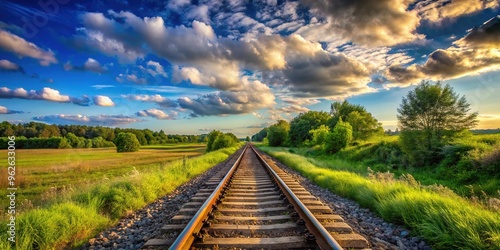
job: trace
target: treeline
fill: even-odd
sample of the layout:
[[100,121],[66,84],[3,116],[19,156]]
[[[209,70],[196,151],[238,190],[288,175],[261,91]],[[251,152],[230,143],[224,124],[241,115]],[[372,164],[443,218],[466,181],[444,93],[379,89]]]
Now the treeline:
[[345,101],[332,103],[330,112],[318,111],[311,111],[300,114],[289,122],[282,120],[271,126],[263,129],[256,134],[252,136],[252,141],[263,141],[271,146],[281,146],[285,145],[297,147],[304,146],[317,146],[330,153],[334,153],[345,147],[354,140],[364,140],[376,135],[382,135],[384,132],[382,126],[363,106],[354,104]]
[[[31,138],[27,138],[23,136],[17,137],[15,139],[15,145],[17,149],[48,149],[81,148],[92,148],[111,147],[115,147],[115,143],[105,140],[101,137],[97,137],[92,139],[87,139],[82,137],[78,137],[71,133],[70,133],[63,137],[37,138],[38,137]],[[7,137],[0,137],[0,149],[7,149],[9,141]]]
[[[52,138],[66,138],[71,146],[75,148],[90,147],[97,145],[96,147],[109,146],[115,141],[117,135],[122,132],[128,133],[133,133],[137,138],[141,145],[148,145],[172,143],[205,142],[208,140],[207,135],[185,135],[171,134],[167,135],[163,130],[158,131],[154,131],[147,129],[114,128],[99,126],[73,125],[49,125],[42,123],[32,122],[21,124],[12,124],[5,121],[0,124],[0,137],[5,137],[14,135],[20,140],[26,141],[27,145],[42,145],[53,146],[56,139],[53,141],[41,140]],[[63,144],[62,148],[66,147]]]
[[208,134],[207,148],[206,151],[209,152],[217,150],[223,148],[232,147],[238,144],[240,141],[234,134],[230,133],[221,133],[223,132],[216,130],[214,130]]

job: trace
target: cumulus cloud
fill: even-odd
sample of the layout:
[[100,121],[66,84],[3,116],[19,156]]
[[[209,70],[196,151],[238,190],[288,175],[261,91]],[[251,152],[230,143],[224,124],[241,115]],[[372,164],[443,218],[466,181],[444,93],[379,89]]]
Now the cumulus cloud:
[[0,106],[0,114],[13,114],[24,113],[23,111],[19,111],[11,110],[4,106]]
[[98,95],[96,96],[94,96],[93,101],[95,105],[100,106],[107,106],[105,107],[115,106],[115,104],[108,96]]
[[1,71],[14,72],[19,72],[25,74],[25,72],[23,68],[17,64],[5,59],[1,59],[3,60],[0,60],[0,69]]
[[101,74],[106,72],[107,71],[107,67],[101,65],[99,62],[92,58],[88,58],[86,62],[81,66],[74,66],[69,62],[65,63],[64,66],[63,66],[66,71],[71,70],[75,70],[88,71]]
[[152,108],[154,109],[151,109],[139,111],[135,114],[138,116],[145,117],[149,117],[147,116],[153,117],[157,119],[164,120],[170,120],[174,119],[174,115],[170,115],[161,110]]
[[282,83],[286,86],[293,96],[305,98],[317,98],[321,97],[333,99],[342,99],[353,95],[372,92],[375,90],[366,85],[371,81],[370,77],[371,71],[363,64],[340,53],[331,53],[322,49],[320,44],[307,41],[298,35],[293,35],[287,38],[287,51],[285,59],[287,62],[287,67],[274,76],[269,77],[268,81]]
[[39,116],[33,117],[33,120],[57,124],[80,124],[94,126],[111,126],[113,127],[126,125],[128,124],[142,121],[141,119],[133,118],[128,116],[120,115],[100,115],[92,116],[80,115],[56,114],[58,115]]
[[134,95],[131,94],[127,95],[122,95],[122,97],[128,99],[128,100],[146,102],[150,102],[158,104],[160,107],[165,108],[173,108],[178,106],[177,102],[173,100],[169,99],[157,94],[153,95]]
[[[172,81],[176,83],[186,81],[192,84],[212,87],[227,93],[239,92],[244,84],[244,75],[243,70],[255,70],[262,71],[262,81],[273,86],[284,86],[296,97],[307,97],[343,98],[353,95],[375,91],[367,86],[371,69],[358,60],[350,58],[344,54],[325,51],[319,43],[310,42],[298,35],[283,37],[279,35],[246,35],[238,39],[221,38],[216,36],[211,26],[198,21],[193,21],[190,28],[183,25],[175,27],[167,27],[161,17],[152,17],[140,18],[129,12],[119,12],[109,11],[110,18],[92,13],[87,13],[89,19],[96,19],[101,21],[86,22],[86,28],[99,30],[115,39],[119,39],[129,47],[149,47],[157,55],[164,58],[174,65],[172,71]],[[134,74],[121,74],[115,79],[120,82],[128,81],[143,84],[147,82],[145,78],[141,78]],[[131,42],[124,39],[131,34],[142,38],[143,44],[137,43],[133,38]],[[288,7],[289,15],[293,16],[294,4]],[[208,101],[212,97],[208,95],[198,100]],[[153,63],[148,63],[151,68],[160,69]],[[114,20],[119,18],[120,22]],[[201,114],[206,113],[200,110]]]
[[[415,1],[409,0],[380,0],[376,1],[368,0],[355,1],[347,0],[338,0],[334,1],[326,0],[303,0],[302,2],[310,7],[313,14],[320,18],[325,19],[326,21],[305,26],[297,31],[299,34],[306,33],[309,28],[315,29],[313,33],[320,32],[321,36],[327,36],[330,34],[334,34],[354,43],[370,46],[376,46],[393,45],[408,42],[423,37],[415,33],[420,21],[417,13],[408,10],[409,5]],[[319,36],[319,41],[323,41]]]
[[30,57],[38,60],[41,65],[45,66],[58,63],[52,51],[47,51],[40,48],[36,45],[27,41],[22,38],[7,31],[0,29],[0,49],[10,52],[20,57]]
[[191,116],[195,117],[200,116],[239,114],[251,113],[258,109],[271,107],[275,104],[274,100],[275,98],[268,86],[257,80],[250,80],[246,77],[242,77],[241,89],[232,91],[224,91],[202,95],[196,98],[182,97],[177,100],[179,104],[182,108],[191,110],[192,112]]
[[496,0],[428,0],[424,0],[416,3],[414,9],[422,18],[428,20],[432,22],[440,22],[446,19],[456,18],[460,16],[475,13],[487,9],[492,8],[496,8],[499,6],[499,2]]
[[43,100],[57,102],[67,103],[71,103],[79,105],[86,106],[90,105],[90,101],[88,97],[84,96],[80,98],[75,97],[71,97],[67,95],[61,95],[59,91],[57,90],[46,87],[39,91],[33,90],[28,91],[23,88],[11,89],[3,86],[0,90],[0,98],[8,98],[6,99],[15,98],[33,100]]
[[80,16],[80,18],[85,27],[77,28],[77,35],[74,36],[71,41],[74,47],[85,50],[98,51],[109,56],[116,56],[121,63],[130,63],[134,62],[139,58],[143,58],[147,52],[143,47],[143,38],[135,33],[130,31],[130,25],[123,25],[111,19],[106,18],[103,13],[85,13]]
[[392,82],[385,87],[401,86],[405,86],[416,83],[424,79],[440,80],[457,78],[482,72],[500,69],[500,54],[498,54],[498,41],[494,39],[499,37],[500,25],[500,17],[495,17],[477,28],[471,29],[465,37],[455,42],[455,45],[445,49],[440,49],[436,50],[430,54],[427,61],[423,65],[413,64],[407,67],[396,65],[389,67],[385,72],[385,77]]
[[158,62],[152,61],[151,60],[147,62],[147,66],[150,68],[145,68],[146,72],[153,76],[157,76],[157,75],[165,77],[167,77],[167,75],[162,65]]

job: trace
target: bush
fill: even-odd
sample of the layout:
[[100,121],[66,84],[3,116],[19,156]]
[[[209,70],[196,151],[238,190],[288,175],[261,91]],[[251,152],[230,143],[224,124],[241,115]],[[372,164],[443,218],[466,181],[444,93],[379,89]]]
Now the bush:
[[214,150],[212,148],[214,143],[218,136],[222,135],[223,134],[222,132],[217,130],[212,130],[208,135],[208,140],[207,145],[206,152],[210,152]]
[[230,133],[223,134],[223,133],[217,130],[213,130],[213,131],[209,133],[208,138],[207,148],[207,152],[209,152],[217,150],[223,148],[233,147],[239,143],[239,140],[234,134]]
[[343,122],[342,119],[339,119],[332,132],[328,134],[325,146],[326,151],[331,153],[335,153],[346,147],[352,140],[352,128],[350,124],[346,122]]
[[232,135],[226,134],[222,134],[217,137],[212,146],[212,151],[213,151],[224,148],[231,147],[237,144],[238,142],[239,141],[231,136]]
[[135,134],[129,132],[123,133],[123,132],[118,134],[117,138],[115,139],[116,141],[115,143],[117,148],[117,152],[134,152],[139,151],[140,147],[140,144]]
[[325,125],[321,125],[319,128],[310,130],[309,132],[312,136],[312,144],[315,145],[319,145],[320,147],[324,147],[325,143],[326,143],[329,132],[329,127]]

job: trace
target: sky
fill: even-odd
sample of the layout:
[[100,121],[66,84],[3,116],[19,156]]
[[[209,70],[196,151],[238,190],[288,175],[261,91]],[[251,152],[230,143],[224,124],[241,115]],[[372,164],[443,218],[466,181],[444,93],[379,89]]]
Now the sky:
[[237,0],[192,0],[156,1],[108,0],[74,1],[70,0],[2,1],[0,8],[0,120],[16,123],[39,122],[50,124],[75,124],[159,130],[174,134],[203,134],[215,129],[233,133],[241,137],[251,135],[281,119],[290,120],[299,114],[310,110],[329,111],[331,102],[344,100],[362,105],[382,123],[385,129],[395,129],[397,125],[397,110],[403,97],[423,80],[438,81],[448,84],[471,104],[471,111],[479,113],[479,129],[500,127],[500,5],[498,0],[309,0],[294,1],[260,0],[249,1]]

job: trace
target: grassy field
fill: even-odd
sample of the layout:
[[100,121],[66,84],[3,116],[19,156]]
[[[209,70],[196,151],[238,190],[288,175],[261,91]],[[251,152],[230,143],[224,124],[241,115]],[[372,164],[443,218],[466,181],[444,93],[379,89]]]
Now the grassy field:
[[[158,171],[163,164],[176,159],[201,155],[205,152],[206,144],[171,144],[167,145],[151,145],[142,147],[139,152],[123,153],[117,153],[115,148],[65,149],[23,149],[16,150],[16,183],[19,188],[17,199],[22,202],[23,210],[28,209],[46,204],[57,197],[61,197],[73,190],[82,189],[93,185],[97,182],[108,181],[118,177],[132,175],[138,172],[145,172]],[[7,184],[7,179],[3,177],[0,181],[0,195],[5,196]],[[7,176],[6,169],[2,167],[0,176]],[[0,150],[0,155],[7,155],[7,150]]]
[[[59,195],[57,199],[53,198],[44,206],[23,211],[16,215],[16,235],[17,243],[15,247],[8,243],[6,227],[0,228],[0,249],[8,250],[13,249],[66,249],[80,246],[96,233],[113,224],[121,217],[138,209],[160,197],[167,194],[183,183],[200,174],[218,163],[223,161],[240,147],[240,145],[232,148],[226,148],[194,157],[174,160],[163,163],[157,163],[157,168],[151,167],[146,171],[134,171],[121,175],[120,178],[101,179],[89,185],[71,190],[66,190],[65,195]],[[138,156],[150,150],[156,150],[148,155],[151,157],[164,151],[167,155],[169,147],[156,146],[157,149],[145,149],[134,154]],[[124,162],[133,159],[124,157],[116,160]],[[190,147],[185,147],[186,151],[198,151]],[[5,225],[7,223],[4,218],[0,223]],[[176,150],[176,146],[169,149]]]
[[261,149],[297,171],[320,186],[328,189],[337,194],[357,201],[360,205],[368,208],[382,216],[386,220],[405,225],[413,230],[416,234],[421,236],[436,249],[500,249],[500,212],[500,199],[489,206],[464,198],[455,194],[451,190],[438,185],[426,186],[420,184],[410,175],[404,175],[396,180],[391,173],[373,173],[366,176],[357,173],[339,169],[348,167],[340,166],[336,169],[329,167],[329,163],[321,165],[322,160],[315,160],[291,153],[285,148],[260,147]]
[[436,164],[418,168],[409,167],[402,161],[403,155],[398,145],[398,136],[387,136],[375,138],[365,141],[359,141],[335,154],[326,154],[313,148],[291,148],[291,152],[306,156],[316,165],[338,170],[345,170],[367,176],[369,168],[377,172],[392,172],[397,177],[410,173],[420,183],[426,185],[439,184],[450,188],[462,196],[489,196],[498,197],[500,188],[500,178],[493,173],[484,171],[481,165],[487,158],[491,159],[500,153],[500,134],[484,134],[482,135],[472,135],[456,140],[453,145],[443,152],[443,160]]

